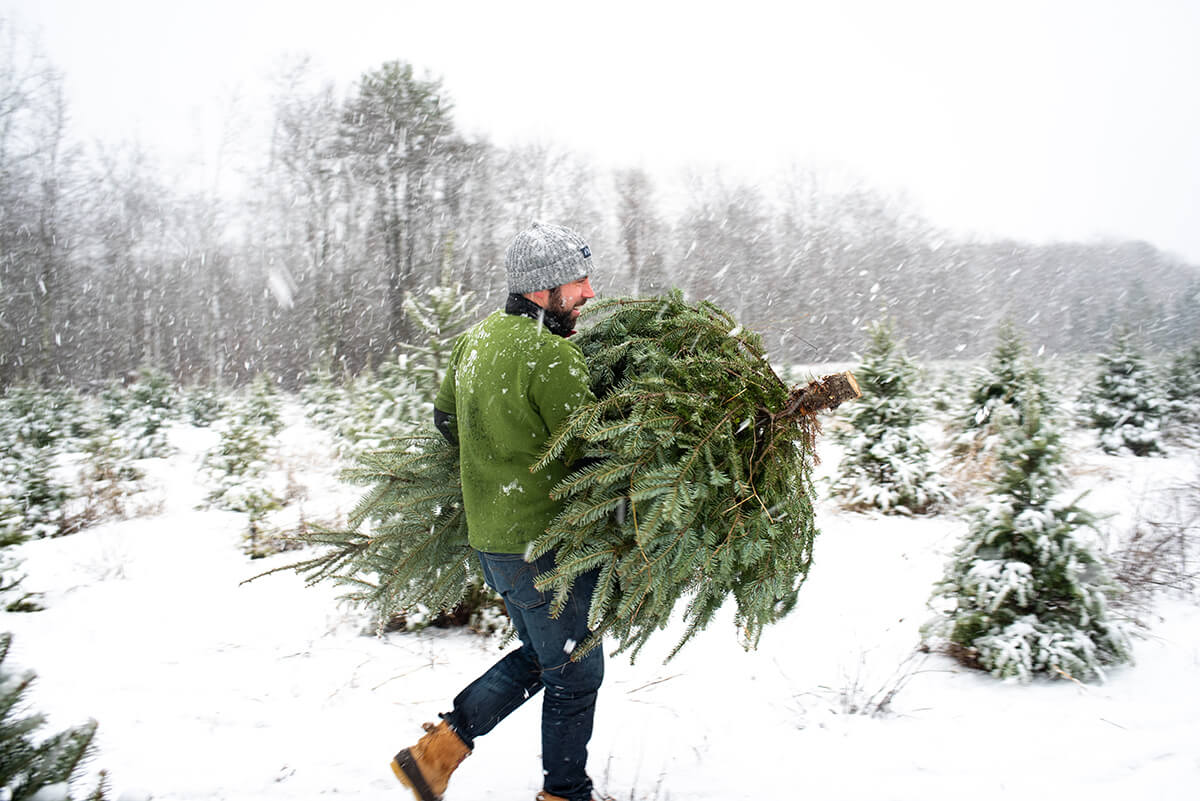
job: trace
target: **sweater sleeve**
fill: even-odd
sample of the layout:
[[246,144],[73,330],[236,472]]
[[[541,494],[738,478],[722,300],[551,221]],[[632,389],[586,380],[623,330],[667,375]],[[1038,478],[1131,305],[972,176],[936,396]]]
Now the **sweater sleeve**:
[[434,408],[445,415],[453,417],[457,414],[456,395],[456,371],[464,341],[461,336],[452,350],[447,369],[434,402]]

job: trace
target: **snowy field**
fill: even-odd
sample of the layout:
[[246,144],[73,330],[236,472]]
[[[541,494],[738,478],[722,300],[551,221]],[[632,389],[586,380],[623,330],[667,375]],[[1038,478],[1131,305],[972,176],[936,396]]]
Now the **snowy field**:
[[[591,772],[600,789],[623,801],[719,801],[816,798],[825,801],[959,801],[963,799],[1195,800],[1200,790],[1200,608],[1192,599],[1161,599],[1135,642],[1136,665],[1114,668],[1105,684],[1081,685],[1064,679],[1008,684],[916,649],[930,591],[965,524],[955,518],[899,519],[845,513],[823,503],[814,569],[793,615],[764,633],[757,651],[744,651],[728,618],[714,623],[668,665],[661,660],[676,638],[670,631],[649,644],[634,666],[623,656],[609,657],[591,750]],[[43,592],[41,613],[4,613],[0,629],[15,634],[7,666],[32,668],[39,675],[31,700],[55,732],[93,716],[100,724],[93,769],[109,771],[114,799],[258,801],[335,797],[350,801],[411,798],[390,774],[387,761],[503,651],[501,640],[445,629],[374,637],[363,613],[338,605],[333,587],[308,588],[290,571],[242,584],[265,569],[296,560],[296,552],[253,561],[241,553],[245,515],[200,509],[206,492],[197,475],[200,460],[217,433],[178,424],[171,429],[172,457],[147,461],[142,516],[18,547],[28,590]],[[1074,431],[1071,473],[1088,509],[1111,514],[1103,529],[1114,539],[1158,502],[1162,490],[1196,480],[1196,457],[1182,450],[1154,460],[1105,456]],[[446,801],[530,801],[540,787],[539,700],[533,700],[480,742],[452,780]],[[337,484],[330,440],[292,412],[282,437],[282,462],[307,495],[302,506],[308,520],[347,513],[359,490]],[[838,463],[829,437],[821,444],[824,475]]]

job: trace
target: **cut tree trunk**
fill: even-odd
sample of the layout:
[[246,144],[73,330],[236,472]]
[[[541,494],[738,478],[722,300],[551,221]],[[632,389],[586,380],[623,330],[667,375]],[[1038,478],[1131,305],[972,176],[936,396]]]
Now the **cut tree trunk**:
[[815,380],[803,387],[798,387],[792,391],[782,416],[789,416],[799,412],[812,415],[817,412],[836,409],[843,402],[860,398],[862,393],[852,373],[845,371]]

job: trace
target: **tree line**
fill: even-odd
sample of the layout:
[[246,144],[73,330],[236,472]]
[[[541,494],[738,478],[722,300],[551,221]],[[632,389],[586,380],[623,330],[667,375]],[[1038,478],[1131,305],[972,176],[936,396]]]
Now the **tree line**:
[[459,285],[479,293],[485,314],[504,296],[503,252],[510,236],[536,218],[576,227],[591,241],[603,294],[658,294],[677,286],[691,299],[710,298],[762,335],[772,359],[806,362],[845,361],[866,343],[865,323],[887,314],[914,352],[933,358],[982,355],[999,319],[1023,322],[1030,341],[1052,352],[1096,351],[1114,325],[1131,325],[1151,348],[1175,350],[1195,341],[1200,325],[1200,269],[1142,242],[1036,244],[1017,241],[973,241],[942,232],[902,203],[862,185],[834,189],[815,170],[782,168],[770,185],[731,178],[714,169],[667,181],[643,168],[601,170],[574,154],[544,145],[500,146],[456,126],[452,100],[439,81],[398,60],[368,71],[349,89],[318,85],[301,64],[277,83],[270,137],[236,197],[173,185],[150,156],[135,146],[84,147],[71,129],[61,73],[0,19],[0,192],[0,385],[65,382],[84,387],[153,366],[183,383],[241,383],[263,371],[294,387],[317,369],[352,375],[395,356],[398,347],[423,335],[405,315],[404,300],[438,286]]

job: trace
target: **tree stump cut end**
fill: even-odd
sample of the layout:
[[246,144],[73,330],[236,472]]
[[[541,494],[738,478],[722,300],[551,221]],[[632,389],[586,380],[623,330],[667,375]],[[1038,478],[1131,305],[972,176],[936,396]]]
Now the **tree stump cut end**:
[[836,409],[841,403],[862,397],[862,393],[856,380],[851,372],[847,371],[816,379],[805,386],[794,389],[787,407],[787,412],[792,413],[801,412],[814,415],[816,412]]

